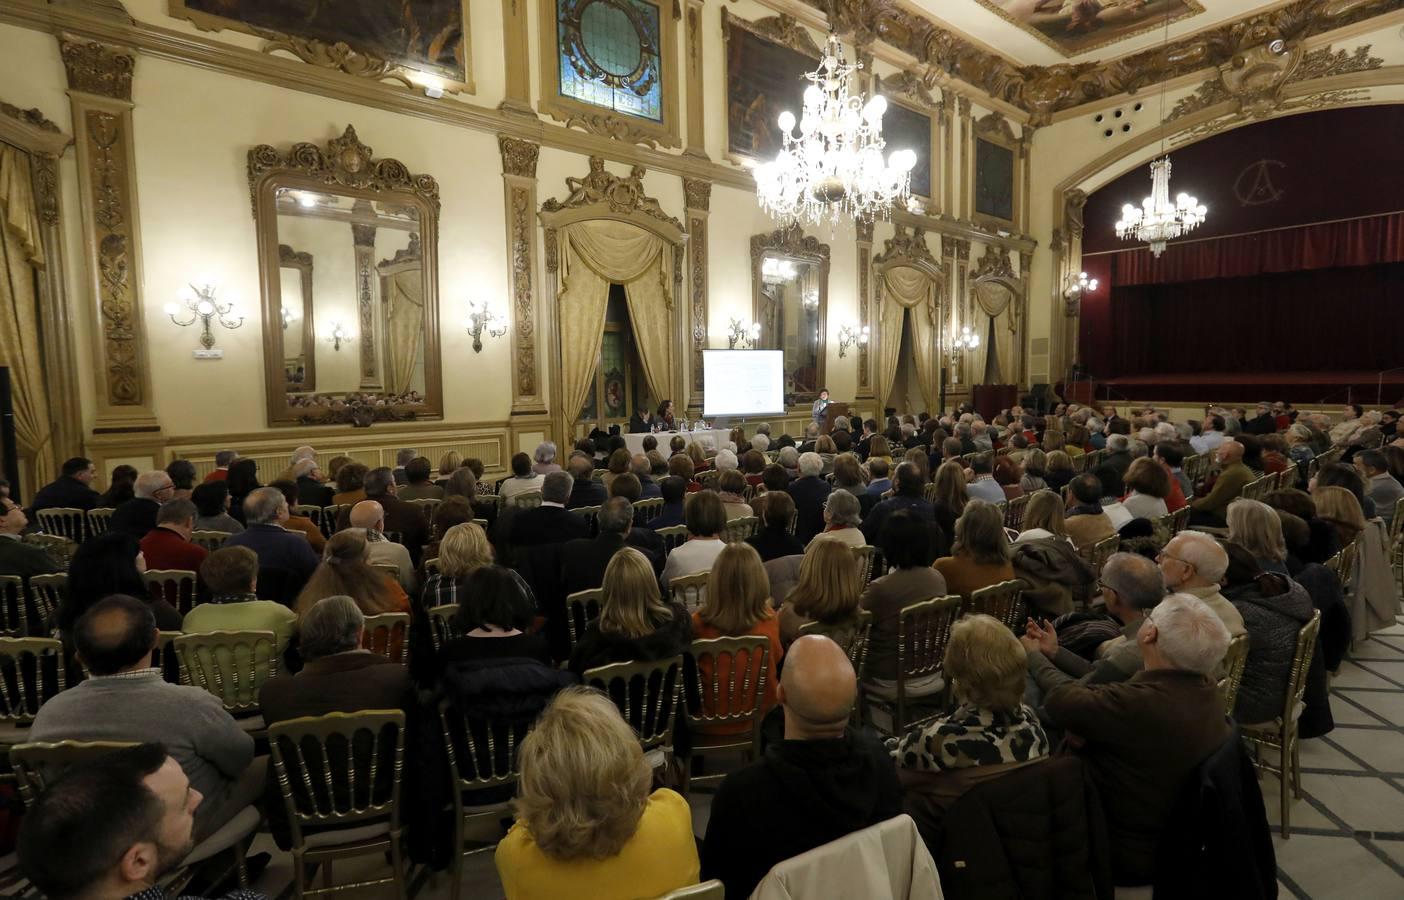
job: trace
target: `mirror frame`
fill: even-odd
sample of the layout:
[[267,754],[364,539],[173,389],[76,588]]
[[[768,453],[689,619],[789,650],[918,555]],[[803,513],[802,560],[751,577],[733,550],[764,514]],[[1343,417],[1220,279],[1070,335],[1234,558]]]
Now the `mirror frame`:
[[[375,159],[372,148],[360,142],[353,126],[348,125],[341,137],[328,141],[324,148],[308,142],[295,143],[286,154],[267,144],[255,146],[248,152],[248,174],[258,245],[264,328],[264,361],[268,421],[270,425],[367,424],[376,420],[443,419],[443,407],[439,320],[437,237],[440,204],[438,183],[428,174],[414,174],[398,159]],[[310,414],[288,406],[281,327],[281,266],[277,222],[277,191],[284,189],[335,193],[361,200],[387,202],[413,206],[419,211],[420,250],[423,260],[424,294],[424,403],[412,406],[364,407]],[[318,336],[309,329],[305,333],[315,349]]]
[[[830,268],[830,247],[816,238],[804,235],[803,230],[797,223],[768,233],[752,235],[751,242],[752,296],[752,321],[759,322],[763,301],[763,285],[762,266],[765,256],[775,256],[818,265],[820,274],[818,315],[819,333],[817,346],[816,377],[820,388],[825,387],[827,348],[827,304]],[[796,392],[786,396],[791,406],[800,406],[811,403],[819,396],[816,392]]]
[[[313,310],[313,290],[314,260],[311,253],[297,251],[289,245],[279,243],[279,269],[296,269],[300,274],[301,292],[301,315],[303,334],[301,354],[303,358],[304,381],[302,386],[306,392],[312,393],[316,392],[315,365],[315,351],[316,343]],[[282,345],[284,360],[288,360],[286,341]],[[279,316],[284,305],[281,295],[279,301]]]

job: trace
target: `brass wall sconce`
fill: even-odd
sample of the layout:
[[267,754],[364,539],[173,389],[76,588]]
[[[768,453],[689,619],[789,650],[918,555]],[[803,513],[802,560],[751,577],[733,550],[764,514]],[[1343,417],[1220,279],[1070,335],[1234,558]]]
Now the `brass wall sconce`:
[[330,343],[332,343],[334,351],[339,351],[343,343],[349,343],[355,335],[340,322],[333,322],[330,330],[325,339]]
[[[240,312],[235,301],[220,302],[216,298],[216,287],[207,283],[199,287],[191,284],[181,290],[178,296],[179,303],[167,303],[163,310],[177,326],[186,327],[199,321],[201,325],[200,345],[207,351],[214,347],[215,342],[211,322],[216,321],[226,329],[233,330],[241,327],[245,318]],[[179,318],[182,306],[189,314],[189,318],[184,320]]]
[[739,319],[732,317],[730,321],[730,330],[728,336],[728,348],[735,350],[739,342],[744,350],[754,348],[759,341],[761,329],[759,323],[751,322],[748,327]]
[[852,325],[843,325],[838,332],[839,344],[839,354],[840,358],[846,357],[847,349],[851,346],[866,346],[870,339],[870,326],[865,325],[855,329]]
[[483,348],[482,337],[484,333],[493,338],[497,338],[507,334],[508,324],[506,318],[490,309],[488,302],[484,301],[469,301],[469,314],[465,321],[467,331],[473,338],[473,350],[479,354]]
[[281,319],[282,329],[285,330],[295,321],[299,318],[299,314],[294,310],[287,306],[281,306]]

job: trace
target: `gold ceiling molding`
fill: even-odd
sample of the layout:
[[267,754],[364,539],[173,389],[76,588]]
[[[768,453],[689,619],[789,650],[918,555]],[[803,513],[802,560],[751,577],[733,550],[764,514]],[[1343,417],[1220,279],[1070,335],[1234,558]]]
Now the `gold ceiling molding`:
[[935,74],[960,80],[1029,114],[1032,125],[1048,125],[1054,113],[1123,93],[1131,93],[1160,82],[1228,63],[1248,50],[1281,39],[1290,46],[1335,29],[1404,8],[1404,0],[1302,0],[1201,31],[1157,47],[1106,62],[1025,66],[978,45],[902,6],[898,0],[800,0],[825,16],[833,8],[832,24],[839,33],[861,46],[878,40],[911,57]]
[[375,159],[372,148],[359,141],[353,126],[348,124],[342,136],[328,141],[325,150],[310,142],[296,142],[285,156],[271,145],[259,145],[248,151],[247,170],[253,204],[257,205],[258,182],[264,173],[274,170],[292,173],[315,179],[326,185],[381,191],[408,191],[427,201],[437,214],[440,207],[439,188],[435,178],[426,174],[413,174],[399,159]]
[[933,95],[930,89],[935,86],[935,79],[928,76],[923,76],[909,70],[903,70],[897,74],[886,78],[878,75],[878,91],[886,95],[903,98],[932,110],[940,112],[943,108],[942,102]]
[[1358,46],[1353,52],[1333,49],[1330,45],[1304,53],[1299,45],[1276,54],[1266,47],[1254,48],[1219,68],[1219,74],[1200,85],[1193,94],[1181,99],[1167,117],[1167,123],[1222,103],[1234,102],[1238,105],[1229,114],[1242,118],[1261,118],[1280,109],[1286,100],[1284,90],[1288,85],[1315,79],[1382,68],[1384,60],[1370,55],[1371,45]]
[[[979,4],[1002,19],[1066,57],[1075,56],[1152,31],[1163,28],[1165,24],[1165,17],[1157,16],[1146,20],[1138,27],[1127,30],[1113,31],[1107,38],[1082,45],[1072,52],[1026,21],[1022,21],[992,0],[977,0]],[[1196,0],[1186,0],[1184,5],[1169,21],[1174,22],[1205,12],[1204,6]],[[1103,8],[1116,4],[1106,3],[1097,5]]]

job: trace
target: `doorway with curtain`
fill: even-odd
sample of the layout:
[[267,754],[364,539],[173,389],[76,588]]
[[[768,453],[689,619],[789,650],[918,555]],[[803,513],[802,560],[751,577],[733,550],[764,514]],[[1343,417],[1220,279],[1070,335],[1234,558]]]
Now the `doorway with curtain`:
[[899,224],[893,237],[885,242],[883,252],[874,257],[874,294],[877,301],[877,347],[874,383],[881,406],[895,408],[901,413],[932,411],[938,402],[938,381],[941,363],[941,344],[940,329],[942,301],[947,283],[944,269],[929,252],[922,229],[914,229],[909,233]]
[[605,322],[596,364],[578,420],[582,425],[606,431],[613,425],[618,425],[627,431],[628,421],[637,408],[655,409],[659,401],[649,388],[638,351],[624,286],[617,283],[610,283]]

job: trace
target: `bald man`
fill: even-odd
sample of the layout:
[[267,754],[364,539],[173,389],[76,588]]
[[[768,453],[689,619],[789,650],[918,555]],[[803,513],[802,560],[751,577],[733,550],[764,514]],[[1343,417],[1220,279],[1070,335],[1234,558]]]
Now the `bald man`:
[[902,795],[891,758],[873,737],[847,728],[857,689],[854,670],[844,650],[827,637],[812,635],[796,639],[787,652],[778,695],[784,718],[784,741],[767,747],[763,759],[727,776],[714,799],[702,852],[702,877],[723,880],[727,897],[747,897],[774,864],[902,813]]
[[1220,472],[1208,494],[1192,501],[1191,524],[1218,527],[1224,527],[1226,511],[1229,504],[1241,495],[1245,486],[1256,479],[1254,473],[1242,461],[1245,447],[1236,441],[1226,440],[1214,451],[1220,467]]
[[385,514],[383,506],[378,501],[367,500],[356,503],[348,517],[351,529],[364,529],[367,542],[367,562],[372,565],[392,565],[398,568],[397,579],[407,594],[413,595],[417,587],[414,567],[407,548],[401,544],[390,541],[384,534]]

